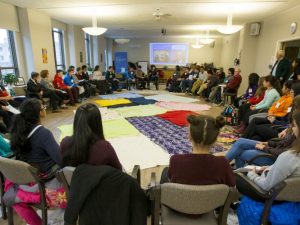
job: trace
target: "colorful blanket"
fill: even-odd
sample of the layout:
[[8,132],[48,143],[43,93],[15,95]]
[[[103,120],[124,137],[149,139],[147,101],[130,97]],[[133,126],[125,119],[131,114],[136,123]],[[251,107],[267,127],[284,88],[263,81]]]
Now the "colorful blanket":
[[101,100],[95,100],[95,102],[99,105],[103,107],[105,107],[117,105],[124,104],[128,104],[133,103],[130,100],[122,98],[118,98],[120,99],[106,100],[107,99]]
[[[102,121],[108,120],[121,119],[123,118],[118,112],[111,110],[106,107],[101,107],[103,108],[99,108],[101,115]],[[76,110],[73,110],[74,114],[76,113]]]
[[[122,118],[122,119],[111,120],[103,121],[103,125],[104,135],[106,139],[127,136],[135,136],[139,135],[139,131],[132,126],[126,119]],[[72,124],[68,125],[63,125],[57,128],[61,130],[60,142],[64,137],[68,136],[71,136],[73,133],[73,125]]]
[[158,101],[174,102],[189,103],[200,101],[197,99],[191,98],[179,96],[168,94],[159,94],[157,95],[147,96],[144,98],[148,99],[152,99]]
[[212,109],[210,108],[212,107],[206,104],[187,103],[175,102],[157,102],[156,105],[167,109],[176,110],[183,110],[198,111],[204,111]]
[[114,94],[104,95],[100,95],[100,98],[103,99],[110,100],[124,98],[136,98],[143,97],[142,95],[130,92],[126,93],[122,93]]
[[118,113],[123,117],[136,117],[143,116],[141,117],[147,116],[151,116],[164,113],[168,111],[168,110],[157,106],[153,104],[149,105],[145,105],[137,106],[125,107],[113,109],[112,110],[117,112]]
[[198,115],[197,113],[190,111],[179,110],[177,111],[170,111],[163,114],[157,115],[159,117],[165,120],[167,120],[176,125],[181,126],[187,126],[188,124],[187,120],[187,116],[192,115]]
[[155,143],[159,145],[164,149],[171,155],[175,154],[179,154],[190,153],[192,149],[188,137],[188,132],[187,127],[182,127],[175,125],[168,121],[154,116],[149,116],[145,117],[140,117],[126,118],[132,124],[142,133]]
[[133,103],[137,105],[145,105],[154,104],[158,101],[150,99],[146,99],[143,97],[139,97],[137,98],[128,98],[128,100],[129,100]]

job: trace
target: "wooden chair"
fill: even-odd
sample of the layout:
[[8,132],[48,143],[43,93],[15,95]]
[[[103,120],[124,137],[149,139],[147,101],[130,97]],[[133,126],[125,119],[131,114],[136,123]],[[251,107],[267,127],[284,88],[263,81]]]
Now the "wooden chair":
[[39,171],[27,163],[17,160],[0,157],[0,173],[1,201],[4,213],[4,217],[6,217],[5,207],[7,207],[8,215],[8,225],[14,225],[13,218],[13,210],[11,206],[7,206],[3,203],[4,187],[5,178],[8,179],[14,183],[19,185],[31,183],[33,182],[38,184],[41,201],[39,204],[29,204],[34,207],[41,210],[42,214],[42,224],[47,225],[48,218],[47,217],[47,207],[45,191],[45,183],[54,178],[51,174],[47,178],[43,178],[39,177]]
[[300,177],[293,177],[289,178],[278,184],[269,191],[265,191],[263,190],[246,176],[245,174],[241,173],[236,173],[237,182],[236,184],[237,188],[241,194],[245,195],[257,201],[264,203],[264,208],[260,223],[262,225],[269,225],[268,219],[271,208],[273,203],[282,201],[295,202],[300,202]]
[[[202,225],[200,224],[206,225],[215,224],[226,225],[230,204],[238,200],[239,195],[236,189],[228,187],[229,186],[221,184],[213,185],[188,185],[173,183],[163,183],[165,184],[153,186],[150,191],[151,209],[151,225],[169,225],[173,224],[180,225],[192,224]],[[216,208],[220,208],[220,213],[218,217],[214,216],[214,211]],[[194,218],[185,214],[194,215],[201,215]]]

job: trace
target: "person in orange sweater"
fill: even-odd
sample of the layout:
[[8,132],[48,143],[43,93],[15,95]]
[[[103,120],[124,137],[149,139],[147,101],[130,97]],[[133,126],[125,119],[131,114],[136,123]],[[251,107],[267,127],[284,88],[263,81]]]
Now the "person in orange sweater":
[[249,125],[245,131],[243,137],[248,138],[253,133],[253,129],[258,125],[267,124],[272,124],[275,119],[285,117],[291,110],[291,109],[293,102],[294,97],[294,93],[292,89],[293,81],[288,81],[284,83],[282,90],[283,95],[282,96],[278,101],[275,101],[267,113],[262,113],[254,114],[252,118],[250,117]]
[[56,89],[59,89],[65,91],[68,95],[70,100],[70,104],[73,106],[77,103],[79,102],[78,99],[79,94],[77,89],[70,86],[66,86],[64,83],[63,78],[63,71],[61,70],[57,70],[55,77],[54,76],[53,84]]

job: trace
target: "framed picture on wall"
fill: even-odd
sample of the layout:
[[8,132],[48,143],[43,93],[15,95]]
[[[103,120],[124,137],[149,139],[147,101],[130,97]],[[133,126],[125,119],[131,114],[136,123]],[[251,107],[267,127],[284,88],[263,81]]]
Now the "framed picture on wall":
[[46,48],[42,48],[42,59],[43,63],[46,63],[44,64],[48,63],[47,50]]

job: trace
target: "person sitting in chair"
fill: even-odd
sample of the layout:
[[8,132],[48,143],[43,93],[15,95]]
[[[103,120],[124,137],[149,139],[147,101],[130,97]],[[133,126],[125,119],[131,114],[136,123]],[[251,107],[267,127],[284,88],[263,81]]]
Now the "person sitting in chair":
[[113,92],[114,91],[115,91],[119,89],[119,82],[116,78],[115,72],[112,66],[109,66],[108,71],[106,73],[106,81],[107,81],[111,84]]

